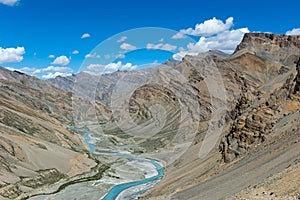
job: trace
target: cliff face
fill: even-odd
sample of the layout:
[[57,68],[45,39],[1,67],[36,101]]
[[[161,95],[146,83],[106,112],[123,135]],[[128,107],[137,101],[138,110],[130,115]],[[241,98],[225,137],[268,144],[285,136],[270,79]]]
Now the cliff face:
[[243,84],[241,86],[241,93],[235,108],[228,113],[233,121],[231,128],[221,145],[221,150],[225,161],[230,161],[238,155],[245,151],[258,141],[265,141],[274,130],[275,125],[281,120],[284,115],[295,112],[299,110],[299,105],[297,102],[298,96],[296,92],[299,84],[299,67],[297,63],[300,55],[300,36],[295,36],[277,35],[257,33],[251,33],[245,35],[244,39],[235,52],[228,61],[234,65],[238,70],[242,69],[240,76]]
[[[207,127],[206,123],[201,124],[194,143],[178,160],[167,168],[165,177],[154,190],[148,193],[145,197],[158,196],[163,199],[216,199],[228,197],[238,193],[246,187],[260,183],[262,188],[249,190],[260,192],[259,198],[268,198],[261,194],[273,194],[283,198],[296,198],[299,193],[299,189],[292,176],[283,171],[285,167],[291,165],[291,173],[297,174],[298,158],[300,154],[299,148],[300,124],[299,62],[300,54],[300,36],[292,36],[255,33],[250,33],[246,35],[232,56],[225,59],[214,57],[216,65],[222,76],[227,96],[227,113],[225,121],[218,121],[224,125],[218,148],[214,148],[205,160],[199,159],[198,153],[207,130],[201,127]],[[178,65],[177,69],[188,71],[202,63],[203,56],[189,58],[190,67],[184,61]],[[198,98],[203,110],[212,106],[205,96],[207,89],[198,86],[194,87],[200,90]],[[239,194],[236,198],[245,198],[250,192],[246,191]],[[278,173],[277,178],[271,178],[273,182],[267,181],[267,177]],[[203,122],[211,117],[209,112],[204,115]],[[287,174],[286,182],[279,180]]]
[[237,56],[243,54],[247,52],[258,56],[268,60],[272,62],[280,62],[286,64],[292,64],[296,57],[300,47],[300,36],[278,35],[279,34],[256,33],[246,33],[242,41],[237,47],[233,55],[233,56]]

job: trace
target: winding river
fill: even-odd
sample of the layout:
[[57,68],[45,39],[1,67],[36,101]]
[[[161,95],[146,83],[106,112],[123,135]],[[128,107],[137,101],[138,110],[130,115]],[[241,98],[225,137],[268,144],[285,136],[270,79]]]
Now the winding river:
[[[164,174],[164,170],[160,163],[154,160],[138,157],[130,154],[126,154],[118,152],[112,152],[111,155],[113,156],[117,156],[122,157],[141,162],[147,162],[155,166],[157,173],[157,175],[147,178],[140,180],[116,185],[110,189],[110,190],[103,198],[103,200],[113,200],[117,199],[120,194],[125,191],[131,188],[153,182],[158,181],[162,178]],[[91,153],[96,154],[96,147],[94,142],[91,142],[93,133],[89,131],[83,131],[85,132],[84,137],[84,141],[88,146],[89,148]],[[151,188],[146,188],[149,189]],[[141,191],[144,192],[146,191]]]

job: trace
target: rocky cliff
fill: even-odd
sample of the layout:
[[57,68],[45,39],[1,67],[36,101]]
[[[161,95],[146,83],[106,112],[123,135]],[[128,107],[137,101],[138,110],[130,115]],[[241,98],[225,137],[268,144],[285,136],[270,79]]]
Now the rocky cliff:
[[[257,33],[250,33],[245,35],[243,40],[231,57],[221,59],[215,56],[214,60],[222,76],[227,96],[227,113],[218,148],[214,148],[204,160],[196,156],[202,144],[204,131],[197,132],[199,136],[195,143],[188,149],[184,155],[173,164],[167,168],[166,176],[158,186],[144,197],[157,196],[161,199],[222,199],[226,197],[233,199],[251,199],[255,198],[262,199],[274,198],[293,199],[299,198],[299,191],[296,178],[290,174],[298,174],[300,148],[299,150],[300,122],[299,118],[300,106],[299,79],[300,36],[292,36]],[[192,67],[197,66],[198,60],[193,57]],[[183,62],[176,67],[187,69]],[[199,101],[206,102],[200,94]],[[202,103],[204,109],[210,104]],[[291,170],[285,170],[289,165]]]

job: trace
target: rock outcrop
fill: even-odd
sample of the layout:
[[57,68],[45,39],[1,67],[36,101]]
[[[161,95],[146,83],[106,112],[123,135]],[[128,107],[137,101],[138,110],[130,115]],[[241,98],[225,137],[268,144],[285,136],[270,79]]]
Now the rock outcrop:
[[[222,134],[219,143],[219,148],[214,148],[205,160],[199,159],[198,152],[201,147],[207,129],[201,127],[209,125],[201,123],[194,145],[189,148],[183,156],[166,169],[166,176],[158,186],[143,197],[149,198],[153,196],[163,199],[217,199],[229,197],[249,186],[267,181],[267,177],[280,172],[290,165],[295,165],[295,160],[300,156],[298,147],[300,132],[299,128],[300,122],[299,64],[300,52],[300,36],[292,36],[257,33],[250,33],[246,35],[234,54],[227,58],[214,57],[215,64],[222,76],[227,96],[227,113]],[[210,102],[205,96],[207,89],[196,86],[196,90],[200,90],[198,98],[203,110],[211,106]],[[187,66],[184,61],[177,66],[178,69],[188,71],[188,67],[195,68],[202,62],[195,58],[189,59],[191,66]],[[278,190],[271,193],[282,198],[290,198],[286,193],[282,193]],[[210,117],[209,112],[202,116],[204,121],[209,121]],[[294,187],[293,194],[299,194],[299,190]],[[284,182],[280,182],[280,187],[285,187]],[[284,159],[281,155],[285,155]]]

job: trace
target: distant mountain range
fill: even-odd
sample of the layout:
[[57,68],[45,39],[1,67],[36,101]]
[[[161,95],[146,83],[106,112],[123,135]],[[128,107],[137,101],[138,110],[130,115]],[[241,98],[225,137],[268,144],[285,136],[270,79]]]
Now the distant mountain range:
[[[4,198],[20,198],[58,181],[86,172],[97,165],[101,167],[101,162],[88,153],[79,133],[70,130],[70,126],[82,125],[89,129],[89,124],[97,124],[102,133],[111,138],[102,145],[111,148],[118,148],[162,160],[167,163],[165,176],[159,184],[140,198],[143,199],[254,199],[268,199],[273,197],[285,199],[299,198],[300,157],[300,36],[293,36],[259,33],[247,33],[231,56],[219,51],[212,51],[194,56],[187,56],[180,62],[171,59],[159,66],[138,71],[118,72],[96,76],[84,72],[68,77],[58,77],[44,81],[18,72],[0,68],[0,195]],[[199,157],[199,149],[211,139],[212,148],[204,158]],[[211,125],[214,131],[220,130],[220,135],[207,137]],[[145,136],[153,132],[151,137]]]

